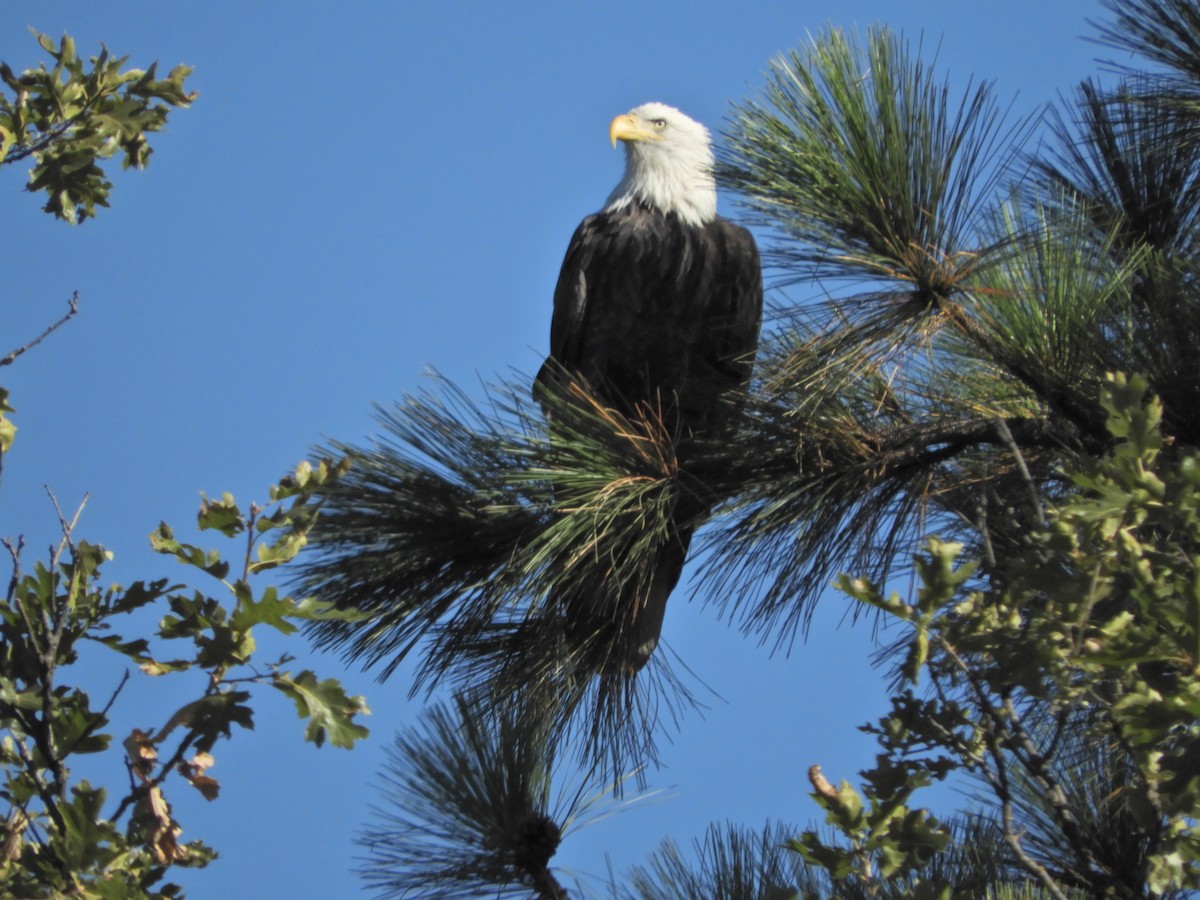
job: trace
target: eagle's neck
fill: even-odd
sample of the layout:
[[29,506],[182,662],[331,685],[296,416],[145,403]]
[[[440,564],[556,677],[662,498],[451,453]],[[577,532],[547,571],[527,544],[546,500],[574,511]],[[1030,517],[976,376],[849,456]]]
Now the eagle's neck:
[[626,169],[623,177],[606,202],[605,211],[617,211],[639,201],[667,214],[674,213],[686,224],[700,226],[715,220],[717,200],[711,149],[705,145],[685,150],[677,147],[673,153],[664,153],[660,147],[642,144],[626,144]]

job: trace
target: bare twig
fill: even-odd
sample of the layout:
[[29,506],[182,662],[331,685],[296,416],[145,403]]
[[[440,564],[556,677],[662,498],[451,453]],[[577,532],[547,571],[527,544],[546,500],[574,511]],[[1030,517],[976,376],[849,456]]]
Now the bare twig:
[[98,715],[93,716],[90,722],[80,734],[73,746],[65,751],[64,756],[69,755],[100,726],[107,722],[108,714],[130,677],[129,671],[125,670],[120,681],[114,690],[105,706]]
[[[1021,866],[1038,880],[1051,896],[1059,900],[1069,900],[1045,867],[1027,853],[1022,844],[1023,831],[1016,828],[1014,820],[1012,794],[1005,748],[1000,743],[1005,730],[1003,721],[998,718],[996,709],[985,696],[982,686],[977,683],[973,673],[966,671],[966,675],[985,714],[988,725],[985,735],[985,742],[993,764],[991,769],[985,766],[983,771],[1001,804],[1001,818],[1004,839]],[[960,665],[966,664],[950,650],[952,658]]]
[[57,515],[64,540],[68,546],[71,546],[71,537],[82,513],[90,497],[90,493],[85,493],[83,497],[69,521],[66,518],[54,494],[48,485],[43,485],[44,489],[49,497],[55,509]]
[[0,359],[0,366],[9,365],[25,352],[39,344],[52,333],[64,325],[78,313],[79,294],[76,290],[70,299],[68,312],[60,319],[48,327],[43,333],[26,344],[11,351],[7,355]]
[[1096,865],[1060,785],[1049,766],[1049,756],[1038,748],[1032,737],[1023,727],[1021,716],[1010,696],[1001,695],[993,702],[979,676],[947,641],[940,639],[939,644],[969,685],[986,724],[985,738],[994,768],[990,772],[985,766],[983,772],[1000,801],[1005,839],[1022,866],[1039,880],[1054,898],[1068,899],[1045,868],[1025,852],[1021,844],[1022,833],[1016,830],[1013,823],[1007,754],[1041,785],[1050,801],[1054,817],[1073,848],[1088,866]]
[[1089,849],[1078,820],[1073,811],[1058,779],[1049,768],[1050,755],[1039,748],[1023,724],[1021,715],[1010,697],[1005,697],[1003,708],[1003,719],[1008,725],[1008,732],[1011,737],[1009,747],[1028,773],[1041,784],[1050,803],[1055,818],[1071,845],[1089,867],[1098,867],[1098,863]]
[[22,536],[17,539],[15,546],[11,538],[6,537],[2,539],[3,546],[7,548],[12,559],[13,564],[13,568],[7,593],[7,599],[11,602],[16,595],[16,589],[19,581],[20,565],[20,554],[24,546],[24,537]]
[[[59,520],[62,536],[57,545],[50,548],[50,572],[57,592],[58,571],[63,551],[68,548],[74,553],[75,547],[71,537],[90,495],[85,494],[70,521],[66,519],[56,497],[48,486],[43,486],[53,505]],[[58,646],[63,634],[63,620],[66,610],[65,606],[58,603],[55,596],[51,601],[48,613],[52,618],[52,625],[47,634],[47,645],[41,655],[45,673],[45,683],[48,685],[52,683],[57,661]],[[72,573],[72,583],[68,588],[68,604],[75,591],[78,572]]]
[[1012,454],[1015,462],[1030,493],[1032,508],[1037,517],[1039,526],[1045,529],[1046,523],[1044,510],[1037,486],[1027,466],[1023,455],[1020,450],[1006,421],[998,416],[996,420],[996,428],[1000,437]]

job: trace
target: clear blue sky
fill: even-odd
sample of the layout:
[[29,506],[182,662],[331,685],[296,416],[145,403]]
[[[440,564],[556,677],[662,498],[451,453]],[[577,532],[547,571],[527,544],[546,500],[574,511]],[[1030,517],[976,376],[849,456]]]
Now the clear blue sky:
[[[318,441],[367,439],[374,431],[370,407],[420,387],[430,365],[470,389],[497,372],[535,370],[546,349],[553,286],[568,238],[580,218],[596,209],[619,177],[622,157],[607,144],[610,118],[646,100],[665,100],[718,130],[732,102],[756,91],[770,58],[824,27],[885,23],[918,37],[955,85],[991,78],[1018,113],[1030,113],[1096,70],[1086,19],[1104,17],[1097,0],[810,0],[803,2],[286,3],[6,0],[0,10],[0,58],[19,70],[41,58],[27,28],[74,35],[82,52],[104,44],[133,64],[194,65],[198,103],[174,114],[146,172],[117,178],[111,208],[78,229],[48,219],[14,170],[0,178],[0,240],[5,256],[0,353],[22,344],[62,313],[73,290],[83,298],[78,319],[2,373],[21,430],[0,482],[0,535],[26,534],[32,549],[49,543],[56,519],[42,486],[49,485],[66,508],[91,492],[80,533],[117,554],[106,575],[118,582],[184,571],[147,551],[146,536],[162,518],[187,530],[201,492],[256,499]],[[828,597],[808,642],[774,658],[680,595],[672,603],[664,632],[670,645],[720,696],[705,717],[689,716],[651,781],[663,797],[573,835],[554,862],[575,872],[604,875],[606,853],[620,872],[669,834],[686,843],[715,818],[760,825],[768,816],[804,823],[817,817],[803,772],[817,762],[831,779],[850,778],[873,757],[873,745],[855,726],[884,712],[881,675],[869,666],[870,628],[839,626],[845,603]],[[257,729],[215,749],[222,796],[209,805],[179,785],[169,793],[188,840],[200,837],[221,851],[221,860],[184,880],[192,897],[324,898],[356,895],[353,835],[367,819],[374,777],[393,733],[417,714],[402,672],[383,685],[329,657],[301,653],[301,662],[369,697],[373,738],[354,752],[310,747],[288,701],[265,691],[257,703]],[[171,701],[156,683],[127,688],[118,727],[157,727]],[[120,673],[96,668],[92,693],[105,697]],[[799,299],[820,295],[815,284],[792,292]]]

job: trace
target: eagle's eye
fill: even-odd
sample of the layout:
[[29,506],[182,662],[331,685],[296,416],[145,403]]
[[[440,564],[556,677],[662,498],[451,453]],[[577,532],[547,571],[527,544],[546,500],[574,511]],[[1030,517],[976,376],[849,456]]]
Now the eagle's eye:
[[666,128],[667,124],[666,120],[661,118],[653,119],[651,121],[652,126],[657,130],[662,130]]

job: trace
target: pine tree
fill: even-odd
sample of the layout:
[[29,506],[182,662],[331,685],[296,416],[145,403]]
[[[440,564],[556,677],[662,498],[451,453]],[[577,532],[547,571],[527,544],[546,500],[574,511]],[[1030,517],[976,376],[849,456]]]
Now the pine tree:
[[[905,628],[894,648],[893,710],[873,727],[882,753],[860,789],[810,776],[830,831],[713,827],[693,869],[671,843],[613,893],[644,897],[1169,897],[1200,886],[1200,669],[1200,530],[1196,530],[1200,403],[1200,246],[1200,5],[1193,0],[1105,0],[1112,21],[1098,26],[1099,43],[1140,55],[1145,65],[1081,84],[1068,108],[1032,122],[1008,122],[988,83],[955,94],[899,35],[878,27],[859,37],[833,29],[774,61],[760,93],[734,107],[718,175],[768,242],[765,259],[778,284],[818,283],[822,301],[781,303],[764,338],[737,439],[691,450],[685,466],[655,422],[626,419],[600,403],[559,397],[552,435],[521,378],[501,383],[478,405],[450,385],[379,412],[384,436],[372,447],[334,446],[356,463],[329,495],[303,581],[320,598],[367,615],[315,626],[316,642],[389,672],[410,653],[420,657],[416,690],[440,685],[460,694],[458,728],[442,712],[434,730],[453,766],[420,763],[392,770],[398,834],[421,834],[421,820],[457,834],[442,868],[425,880],[405,855],[372,855],[364,871],[385,896],[443,896],[480,890],[480,874],[519,893],[561,897],[562,885],[537,881],[550,858],[518,863],[510,829],[521,816],[552,816],[546,801],[507,795],[488,813],[456,789],[474,776],[456,742],[476,740],[484,720],[522,724],[487,734],[537,751],[539,771],[569,758],[596,784],[617,784],[656,758],[655,736],[690,699],[663,658],[635,676],[595,675],[584,663],[592,649],[569,641],[549,598],[600,576],[620,578],[659,543],[682,497],[704,495],[700,580],[719,610],[751,636],[785,643],[806,625],[819,591],[839,572],[844,591]],[[908,803],[916,788],[957,771],[979,782],[976,808],[944,823]],[[882,585],[910,573],[912,594],[885,596]],[[488,784],[502,783],[489,754],[476,754]]]

